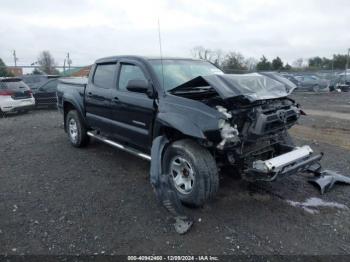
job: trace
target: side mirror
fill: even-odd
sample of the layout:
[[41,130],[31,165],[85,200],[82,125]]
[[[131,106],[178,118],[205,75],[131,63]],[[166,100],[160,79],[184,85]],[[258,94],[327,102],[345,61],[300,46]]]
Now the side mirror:
[[153,98],[154,94],[153,88],[149,83],[148,81],[137,79],[133,80],[129,80],[129,81],[126,88],[127,90],[132,92],[143,93],[147,94],[148,97]]

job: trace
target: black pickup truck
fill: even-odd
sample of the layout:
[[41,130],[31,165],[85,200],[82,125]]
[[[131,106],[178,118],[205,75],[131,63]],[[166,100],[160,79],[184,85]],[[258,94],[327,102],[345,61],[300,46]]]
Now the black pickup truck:
[[172,177],[172,185],[181,201],[194,206],[201,206],[208,199],[214,196],[219,186],[219,172],[224,167],[228,167],[234,172],[249,180],[273,181],[278,177],[299,173],[318,163],[323,155],[315,155],[309,146],[295,147],[287,132],[297,121],[302,112],[297,104],[288,96],[295,87],[291,82],[277,75],[256,73],[239,75],[225,74],[217,67],[208,62],[194,59],[166,58],[161,59],[133,56],[117,56],[98,59],[92,68],[88,79],[61,79],[57,89],[58,106],[64,117],[65,129],[73,146],[78,147],[86,145],[91,137],[151,161],[151,150],[153,141],[159,137],[166,137],[168,142],[161,154],[162,172]]

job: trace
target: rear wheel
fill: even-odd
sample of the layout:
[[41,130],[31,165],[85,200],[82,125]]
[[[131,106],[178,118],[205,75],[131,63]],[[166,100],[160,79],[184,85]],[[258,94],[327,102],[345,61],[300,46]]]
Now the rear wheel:
[[208,150],[198,144],[194,141],[189,139],[184,139],[172,143],[167,149],[163,158],[163,164],[166,173],[171,175],[173,188],[176,191],[179,198],[183,203],[196,207],[201,206],[209,199],[214,197],[219,187],[219,181],[218,172],[215,160]]
[[313,92],[319,92],[320,90],[320,89],[319,85],[315,85],[314,87],[313,85]]
[[66,120],[66,127],[69,138],[70,141],[72,145],[76,147],[80,147],[84,146],[88,143],[89,139],[87,135],[87,130],[84,123],[76,110],[72,110],[67,113]]

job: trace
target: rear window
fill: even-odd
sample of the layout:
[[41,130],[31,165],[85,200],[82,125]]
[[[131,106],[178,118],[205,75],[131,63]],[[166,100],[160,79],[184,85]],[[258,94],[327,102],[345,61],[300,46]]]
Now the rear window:
[[0,81],[0,89],[7,89],[15,91],[22,90],[29,90],[30,88],[22,81],[18,79],[8,79]]
[[104,88],[112,88],[113,86],[114,80],[114,76],[116,69],[116,64],[99,64],[96,69],[95,72],[93,80],[93,82],[96,86]]

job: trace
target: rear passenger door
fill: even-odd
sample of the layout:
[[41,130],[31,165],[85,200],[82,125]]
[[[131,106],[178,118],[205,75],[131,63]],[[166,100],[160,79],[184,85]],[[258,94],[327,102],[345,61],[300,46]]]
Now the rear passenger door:
[[116,84],[116,63],[104,63],[102,64],[96,64],[93,69],[93,75],[89,82],[85,92],[85,102],[86,116],[88,123],[92,128],[106,133],[110,133],[110,121],[111,113],[110,109],[111,101],[111,94],[112,88],[114,88]]
[[125,140],[125,141],[143,149],[149,149],[150,145],[150,137],[152,125],[152,121],[154,116],[154,100],[150,98],[144,93],[130,92],[126,88],[130,80],[143,80],[147,81],[151,84],[151,79],[147,71],[142,65],[134,61],[123,60],[118,65],[118,75],[116,88],[112,89],[112,115],[111,117],[113,121],[112,124],[113,136],[119,139]]

